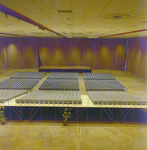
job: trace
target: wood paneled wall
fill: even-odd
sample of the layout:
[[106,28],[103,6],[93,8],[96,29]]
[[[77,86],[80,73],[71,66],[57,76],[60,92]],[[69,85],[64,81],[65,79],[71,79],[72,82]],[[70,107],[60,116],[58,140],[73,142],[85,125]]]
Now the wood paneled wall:
[[36,38],[0,38],[0,69],[9,69],[32,68],[37,68],[38,66],[38,52],[39,48],[38,46],[38,42]]
[[0,69],[9,68],[13,69],[18,68],[37,68],[38,66],[38,53],[39,55],[41,64],[43,65],[62,66],[89,66],[93,69],[119,69],[119,66],[124,67],[125,57],[125,52],[126,40],[124,39],[60,39],[38,38],[1,38],[0,43],[0,52],[1,54],[0,58],[1,64]]
[[128,39],[128,43],[127,58],[127,70],[131,72],[137,76],[138,76],[146,80],[147,80],[147,38],[135,38],[133,39]]
[[124,67],[125,63],[125,48],[126,40],[118,39],[107,39],[103,40],[91,39],[39,39],[39,53],[42,66],[43,65],[50,65],[57,66],[55,65],[62,66],[89,66],[94,69],[119,69],[119,65],[120,66]]
[[7,59],[6,55],[6,51],[5,42],[4,38],[0,38],[0,70],[8,69],[7,68],[7,62],[6,57]]
[[[125,55],[126,39],[60,39],[38,38],[0,38],[0,70],[10,68],[10,69],[25,68],[38,68],[38,54],[42,65],[63,66],[89,66],[93,69],[118,69],[125,66]],[[127,70],[144,79],[147,80],[147,38],[135,38],[133,39],[128,39],[127,60]]]

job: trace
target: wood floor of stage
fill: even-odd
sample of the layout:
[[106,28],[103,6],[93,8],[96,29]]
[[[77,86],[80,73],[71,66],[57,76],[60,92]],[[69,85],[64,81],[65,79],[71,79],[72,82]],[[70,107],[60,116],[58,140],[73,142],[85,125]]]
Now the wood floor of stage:
[[90,73],[91,72],[91,68],[88,66],[42,66],[37,70],[40,72],[76,72],[80,73],[85,72],[89,72]]

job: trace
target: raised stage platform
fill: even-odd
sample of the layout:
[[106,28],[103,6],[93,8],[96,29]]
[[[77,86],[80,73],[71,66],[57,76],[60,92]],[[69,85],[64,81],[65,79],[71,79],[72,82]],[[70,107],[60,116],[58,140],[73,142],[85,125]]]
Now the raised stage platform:
[[37,70],[40,72],[76,72],[81,73],[86,72],[91,73],[91,68],[88,66],[42,66]]
[[[126,123],[147,123],[147,93],[146,95],[147,87],[147,83],[143,80],[126,71],[110,70],[92,70],[93,73],[110,73],[127,88],[127,92],[118,91],[120,94],[115,91],[116,93],[114,96],[111,90],[110,93],[104,91],[101,92],[97,91],[87,91],[85,86],[83,77],[83,73],[78,73],[79,85],[79,91],[75,92],[80,92],[81,98],[79,102],[73,102],[74,96],[72,96],[72,102],[66,102],[64,93],[68,92],[63,90],[63,94],[57,94],[58,102],[52,94],[53,102],[48,100],[48,95],[42,95],[38,92],[48,92],[46,91],[39,91],[40,85],[45,81],[49,74],[50,73],[46,73],[32,89],[25,92],[23,91],[17,90],[10,92],[6,90],[2,90],[0,97],[1,98],[0,106],[5,106],[5,113],[8,121],[15,120],[21,120],[19,121],[28,120],[33,121],[37,120],[50,121],[63,121],[62,115],[66,107],[72,107],[72,115],[69,121],[76,122],[107,122],[111,123],[115,122]],[[16,70],[5,70],[0,72],[0,80],[2,81],[12,75],[18,72],[26,72],[24,71],[32,72],[36,72],[39,70],[35,69],[28,70],[26,69],[18,69]],[[40,95],[34,99],[35,96],[34,92]],[[8,97],[4,98],[4,96],[8,96],[8,94],[12,94]],[[140,97],[142,99],[136,99],[136,97]],[[131,98],[128,94],[132,94]],[[51,93],[56,92],[54,91],[50,91]],[[28,93],[30,96],[26,97]],[[62,92],[60,89],[58,92]],[[75,91],[71,91],[67,93],[73,92]],[[122,101],[120,104],[120,98]],[[4,76],[7,74],[9,76]],[[101,93],[105,92],[105,94]],[[128,96],[125,98],[124,96]],[[23,95],[25,98],[24,100]]]

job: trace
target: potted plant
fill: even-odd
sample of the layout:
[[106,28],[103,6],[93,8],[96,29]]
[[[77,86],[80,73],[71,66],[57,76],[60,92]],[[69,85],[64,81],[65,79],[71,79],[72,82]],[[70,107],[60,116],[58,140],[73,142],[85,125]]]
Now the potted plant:
[[70,114],[71,116],[71,112],[69,112],[73,109],[71,108],[65,108],[64,113],[63,115],[62,113],[63,119],[63,125],[66,126],[67,124],[67,122],[68,118],[71,118]]
[[5,106],[1,107],[0,108],[0,120],[2,125],[4,125],[6,123],[6,119],[7,119],[5,116],[3,109],[2,111],[1,108],[5,109],[4,108],[4,107]]

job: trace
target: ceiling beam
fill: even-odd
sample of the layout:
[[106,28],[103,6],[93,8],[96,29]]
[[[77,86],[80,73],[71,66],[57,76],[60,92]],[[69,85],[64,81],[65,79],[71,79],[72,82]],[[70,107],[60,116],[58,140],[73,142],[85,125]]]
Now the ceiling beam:
[[21,20],[34,25],[40,27],[38,28],[44,29],[48,31],[56,34],[57,35],[61,36],[62,37],[66,37],[62,35],[61,34],[56,32],[49,28],[33,20],[23,15],[21,15],[21,14],[14,11],[8,8],[1,4],[0,5],[0,10],[1,12],[7,14],[5,15],[9,15]]
[[127,32],[116,34],[105,36],[98,37],[101,38],[105,38],[110,37],[123,35],[128,34],[134,33],[147,31],[147,29],[140,29],[142,30],[138,30]]
[[0,35],[8,35],[13,36],[26,37],[34,37],[32,36],[21,35],[15,34],[3,33],[0,32]]

